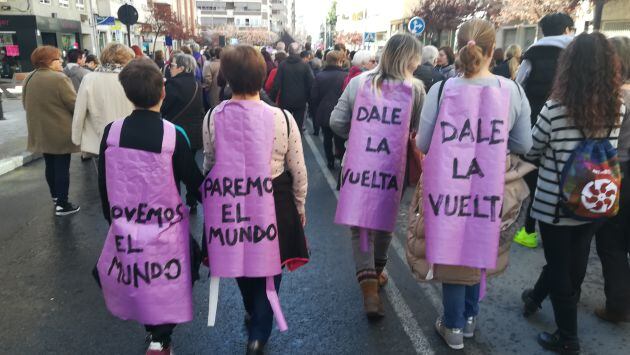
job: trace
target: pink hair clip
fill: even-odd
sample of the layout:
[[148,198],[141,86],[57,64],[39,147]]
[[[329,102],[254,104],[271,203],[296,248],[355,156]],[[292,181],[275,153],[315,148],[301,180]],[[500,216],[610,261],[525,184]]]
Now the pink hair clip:
[[477,43],[473,40],[469,40],[471,41],[468,41],[467,45],[470,46],[475,46],[476,44]]

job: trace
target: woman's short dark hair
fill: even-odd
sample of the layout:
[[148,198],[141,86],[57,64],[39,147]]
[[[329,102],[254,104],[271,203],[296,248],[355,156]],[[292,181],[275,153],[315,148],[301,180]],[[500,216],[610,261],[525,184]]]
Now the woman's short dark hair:
[[93,54],[88,54],[86,57],[86,63],[94,62],[97,66],[98,65],[100,64],[99,60],[97,56]]
[[162,97],[163,87],[163,79],[161,71],[153,61],[147,58],[137,58],[128,63],[119,74],[119,79],[127,97],[136,107],[145,108],[149,108],[157,105]]
[[555,36],[565,34],[566,28],[574,28],[574,22],[572,18],[568,15],[564,13],[553,13],[545,16],[540,20],[539,25],[540,26],[544,36]]
[[275,60],[277,64],[278,64],[282,62],[288,58],[288,55],[284,52],[277,52],[275,55]]
[[439,47],[439,51],[443,51],[446,55],[448,59],[448,65],[453,65],[455,61],[455,57],[453,49],[449,46],[444,46],[440,48]]
[[221,56],[220,70],[230,86],[234,94],[256,94],[262,89],[266,76],[267,68],[262,54],[251,46],[247,45],[239,45],[232,47],[228,47],[222,51]]
[[71,49],[67,54],[67,59],[68,63],[77,63],[80,57],[81,58],[84,54],[84,52],[82,50],[76,49]]
[[607,133],[613,127],[619,124],[621,101],[621,90],[622,82],[620,61],[613,47],[603,34],[596,32],[591,34],[583,33],[576,37],[563,52],[558,63],[555,81],[551,97],[566,107],[568,117],[576,127],[587,133],[598,135]]

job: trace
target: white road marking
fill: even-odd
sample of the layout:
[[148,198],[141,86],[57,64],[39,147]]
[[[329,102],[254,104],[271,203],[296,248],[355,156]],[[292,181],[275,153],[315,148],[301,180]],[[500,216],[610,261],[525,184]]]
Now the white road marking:
[[[395,280],[390,273],[388,285],[384,288],[389,299],[407,335],[414,347],[416,353],[429,355],[434,353],[425,335],[414,316],[410,308],[405,301],[396,285]],[[338,192],[336,189],[337,183],[335,180],[311,136],[305,133],[303,137],[309,146],[324,176],[336,199],[338,199]],[[397,240],[393,237],[394,248],[401,259],[404,263],[404,252]],[[433,300],[433,294],[429,297]]]

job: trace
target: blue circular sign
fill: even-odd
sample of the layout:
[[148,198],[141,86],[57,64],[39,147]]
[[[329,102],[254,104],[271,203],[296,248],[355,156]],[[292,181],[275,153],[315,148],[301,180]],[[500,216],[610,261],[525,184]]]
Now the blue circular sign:
[[418,35],[422,33],[425,29],[426,25],[425,21],[421,18],[417,16],[412,18],[409,22],[408,26],[408,30],[412,33]]

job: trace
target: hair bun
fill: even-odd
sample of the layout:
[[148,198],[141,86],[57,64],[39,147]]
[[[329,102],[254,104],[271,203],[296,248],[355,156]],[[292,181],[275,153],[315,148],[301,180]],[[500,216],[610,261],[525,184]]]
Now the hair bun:
[[475,40],[472,40],[472,39],[468,41],[467,45],[473,47],[471,46],[476,46],[476,44]]

